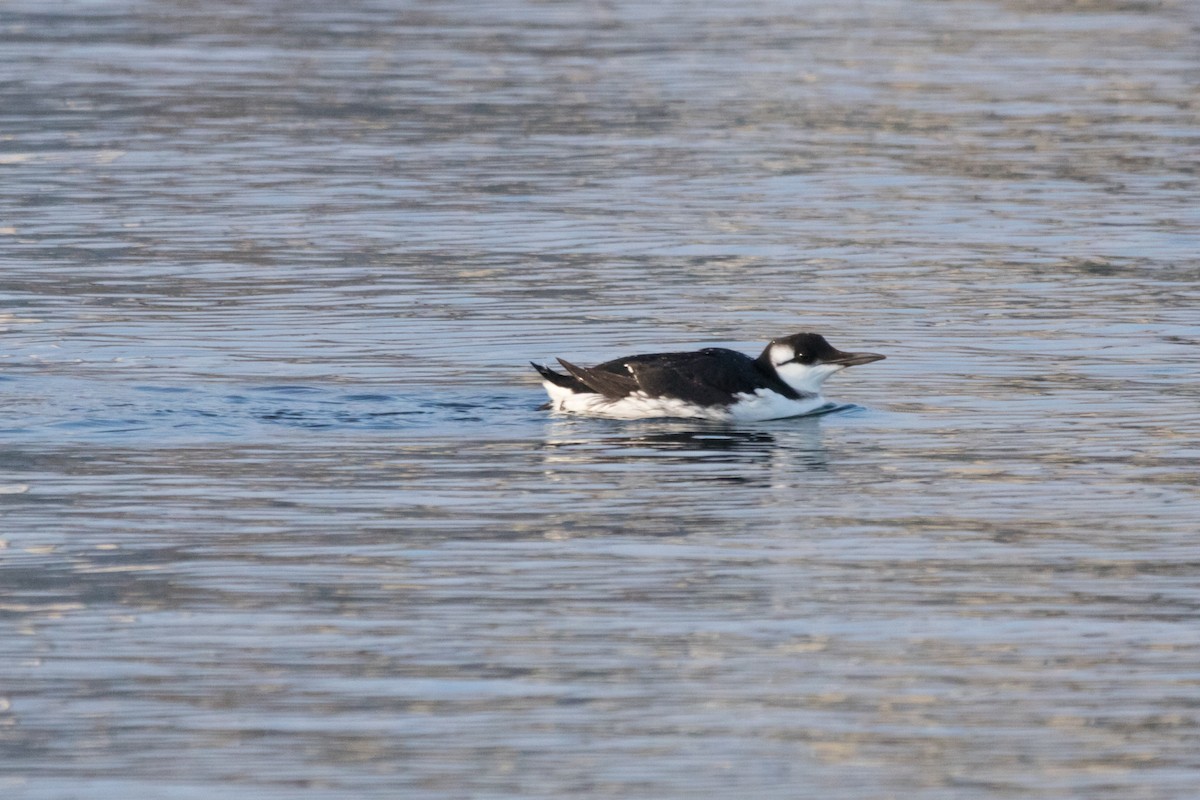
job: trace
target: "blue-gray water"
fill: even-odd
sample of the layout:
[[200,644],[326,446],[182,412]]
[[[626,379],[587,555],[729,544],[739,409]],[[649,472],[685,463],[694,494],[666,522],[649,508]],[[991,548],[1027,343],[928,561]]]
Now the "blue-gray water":
[[[0,787],[3,798],[686,798],[1194,798],[1200,782],[1200,350],[1200,7],[1188,0],[620,2],[9,2],[0,6]],[[680,421],[617,422],[548,416],[529,361],[561,355],[583,364],[638,351],[713,345],[756,351],[771,336],[815,328],[842,349],[886,352],[888,360],[835,376],[827,394],[849,407],[826,416],[731,427]]]

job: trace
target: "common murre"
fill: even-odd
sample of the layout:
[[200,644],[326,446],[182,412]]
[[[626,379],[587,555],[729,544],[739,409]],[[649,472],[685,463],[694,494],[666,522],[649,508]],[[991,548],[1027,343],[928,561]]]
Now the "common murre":
[[809,413],[827,404],[820,391],[825,379],[844,368],[885,359],[883,355],[871,353],[848,353],[837,350],[819,334],[804,332],[771,341],[757,358],[726,348],[708,348],[697,351],[637,355],[615,359],[588,369],[557,359],[568,374],[559,374],[546,366],[530,362],[540,374],[551,401],[542,408],[620,419],[664,417],[698,418],[725,421],[748,421],[784,418]]

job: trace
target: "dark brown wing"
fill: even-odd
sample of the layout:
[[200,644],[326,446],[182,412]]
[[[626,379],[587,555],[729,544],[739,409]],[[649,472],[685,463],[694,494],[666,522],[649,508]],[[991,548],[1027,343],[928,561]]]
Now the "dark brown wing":
[[582,368],[559,357],[558,361],[567,372],[586,386],[591,391],[613,399],[622,398],[639,389],[638,383],[632,376],[600,368]]
[[774,376],[765,375],[753,359],[739,352],[723,348],[708,348],[697,352],[666,353],[634,356],[600,364],[593,370],[613,373],[620,368],[635,380],[638,389],[653,397],[668,397],[704,406],[733,404],[740,393],[752,393],[759,389],[770,389],[792,397],[794,392]]

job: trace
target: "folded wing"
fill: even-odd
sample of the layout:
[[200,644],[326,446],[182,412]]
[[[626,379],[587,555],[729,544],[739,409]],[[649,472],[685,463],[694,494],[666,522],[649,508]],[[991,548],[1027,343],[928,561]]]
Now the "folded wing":
[[619,373],[609,371],[600,367],[586,368],[575,365],[559,357],[558,362],[569,374],[587,387],[590,391],[612,399],[618,399],[639,390],[637,382],[628,374],[623,375]]
[[615,400],[639,391],[651,397],[672,398],[706,406],[732,404],[739,393],[767,387],[768,383],[749,357],[735,351],[718,348],[711,348],[696,352],[654,354],[633,356],[604,363],[592,368],[583,368],[559,359],[564,369],[594,392]]

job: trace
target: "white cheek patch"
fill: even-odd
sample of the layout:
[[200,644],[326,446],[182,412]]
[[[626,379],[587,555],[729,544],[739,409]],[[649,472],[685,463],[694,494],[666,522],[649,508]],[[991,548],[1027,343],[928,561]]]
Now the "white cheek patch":
[[844,368],[843,365],[831,364],[806,365],[797,363],[792,363],[776,367],[778,375],[790,386],[798,392],[813,394],[819,394],[823,384],[828,377]]
[[771,345],[769,356],[772,363],[777,367],[785,362],[789,361],[795,357],[795,351],[791,346],[779,343]]

